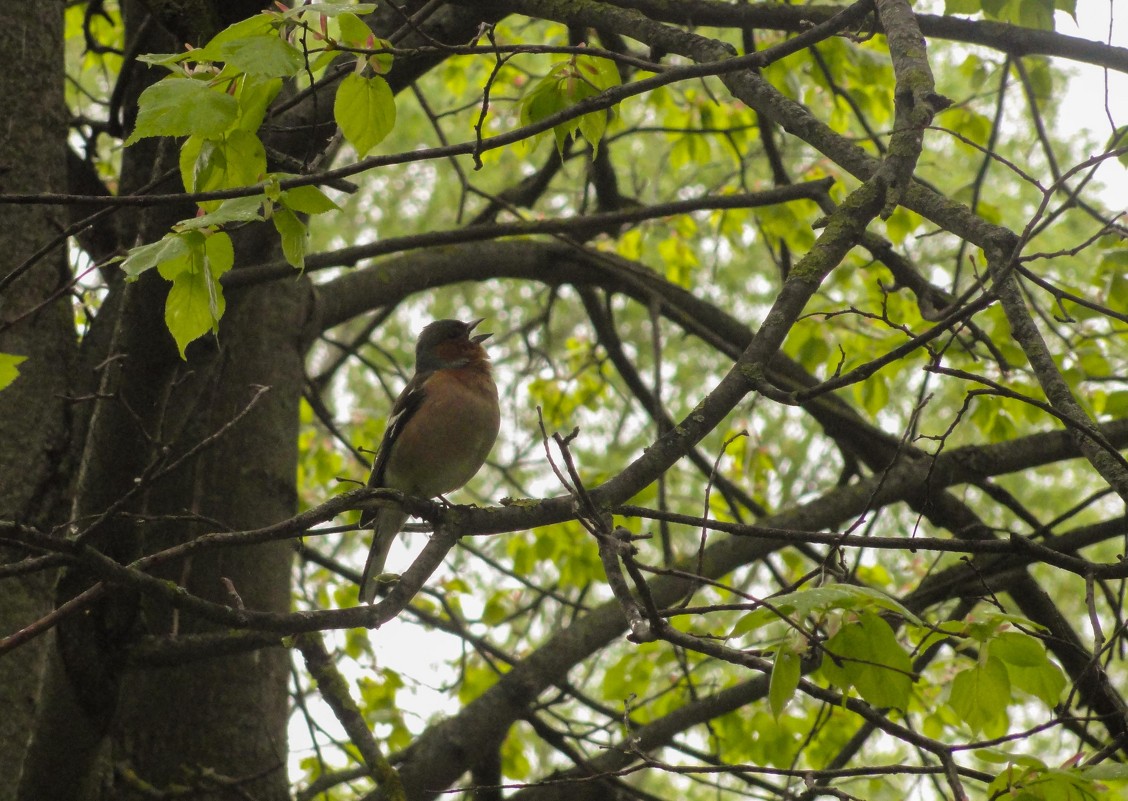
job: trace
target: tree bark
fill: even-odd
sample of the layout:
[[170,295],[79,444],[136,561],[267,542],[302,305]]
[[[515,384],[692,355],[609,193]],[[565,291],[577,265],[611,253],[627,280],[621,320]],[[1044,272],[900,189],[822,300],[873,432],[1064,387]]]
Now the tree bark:
[[[65,247],[61,244],[0,292],[0,352],[27,357],[15,382],[0,393],[0,517],[46,531],[66,521],[71,464],[65,457],[71,421],[66,400],[75,353],[74,320],[67,302],[46,302],[66,281]],[[30,5],[8,3],[0,7],[0,52],[9,56],[0,76],[0,107],[8,110],[35,109],[35,113],[12,113],[0,128],[0,181],[8,192],[65,192],[66,174],[66,113],[63,94],[63,0],[48,0]],[[38,697],[47,640],[39,637],[0,659],[0,683],[4,698],[0,724],[0,801],[14,799]],[[59,234],[66,213],[57,206],[6,206],[0,226],[1,280]],[[55,572],[50,570],[0,582],[0,637],[19,630],[49,611]],[[28,552],[0,548],[0,564],[29,558]]]
[[[181,363],[163,319],[167,283],[154,272],[129,285],[110,269],[110,289],[84,342],[78,385],[98,400],[75,410],[78,437],[68,444],[78,466],[72,508],[85,542],[123,562],[182,541],[205,530],[259,526],[294,514],[298,421],[307,284],[298,280],[231,293],[220,338],[196,343]],[[57,658],[52,659],[19,797],[27,799],[130,797],[180,784],[200,789],[197,798],[230,797],[230,785],[263,800],[289,798],[286,747],[288,661],[285,652],[274,651],[177,668],[123,673],[123,655],[135,637],[147,634],[200,631],[198,623],[113,586],[103,599],[59,623]],[[291,548],[282,543],[167,565],[164,576],[210,599],[280,612],[289,608]],[[148,138],[123,151],[122,192],[136,191],[176,166],[175,143]],[[114,233],[121,246],[159,239],[173,222],[193,215],[195,208],[189,205],[156,207],[119,216]],[[167,51],[177,44],[160,26],[142,23],[148,13],[138,3],[125,3],[128,37],[144,33],[140,52]],[[261,225],[237,238],[238,266],[279,254],[276,234]],[[162,73],[134,63],[123,68],[123,110],[128,131],[139,93]],[[74,568],[60,582],[58,601],[65,601],[92,585],[94,578]],[[56,52],[62,43],[61,23],[51,30]],[[44,357],[35,363],[58,371],[59,360]],[[59,163],[64,157],[65,128],[59,127]],[[29,239],[41,242],[51,237],[38,230]],[[65,304],[50,308],[69,319]],[[61,58],[54,74],[62,87]]]

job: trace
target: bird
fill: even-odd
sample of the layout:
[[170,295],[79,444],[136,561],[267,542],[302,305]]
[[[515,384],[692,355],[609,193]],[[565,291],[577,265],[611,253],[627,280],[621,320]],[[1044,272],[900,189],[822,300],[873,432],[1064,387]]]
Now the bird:
[[[415,373],[394,402],[381,443],[377,450],[367,487],[397,489],[407,496],[430,499],[460,489],[481,469],[495,442],[500,428],[499,400],[487,351],[482,345],[491,333],[471,334],[485,317],[466,322],[453,319],[436,320],[423,327],[415,347]],[[398,504],[388,504],[362,515],[361,526],[373,528],[373,539],[360,584],[360,602],[372,603],[377,591],[376,577],[382,573],[391,545],[409,515]]]

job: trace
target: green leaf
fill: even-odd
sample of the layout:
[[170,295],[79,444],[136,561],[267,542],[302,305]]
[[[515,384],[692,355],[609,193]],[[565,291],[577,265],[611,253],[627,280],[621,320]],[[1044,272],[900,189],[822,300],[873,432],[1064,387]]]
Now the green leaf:
[[888,384],[883,374],[877,373],[859,384],[855,393],[859,398],[864,408],[871,413],[876,415],[889,404],[889,391]]
[[596,150],[606,130],[608,123],[608,113],[603,110],[583,115],[579,119],[579,131],[587,142]]
[[854,607],[872,605],[878,608],[896,613],[914,625],[923,626],[923,621],[910,610],[894,598],[875,588],[855,585],[838,585],[846,590],[847,595],[854,599]]
[[490,595],[485,604],[480,618],[482,623],[488,626],[496,626],[502,624],[513,612],[509,593],[503,592],[497,592]]
[[1071,767],[1042,769],[1030,768],[1017,773],[1011,767],[990,783],[987,789],[988,797],[1002,801],[1094,801],[1112,798],[1101,791],[1107,789],[1099,786],[1081,771]]
[[989,642],[989,653],[997,657],[1007,664],[1022,667],[1036,667],[1046,664],[1048,660],[1045,647],[1041,641],[1034,637],[1020,632],[1001,632]]
[[729,638],[738,638],[758,628],[780,619],[779,615],[772,609],[765,607],[760,607],[742,616],[729,634]]
[[258,37],[265,37],[275,35],[276,23],[274,15],[266,13],[251,16],[232,24],[214,36],[205,47],[191,51],[197,61],[221,61],[225,60],[222,53],[224,47],[231,43],[241,40]]
[[1050,707],[1056,706],[1067,683],[1062,670],[1050,660],[1046,648],[1040,640],[1022,632],[1002,632],[990,640],[987,646],[988,653],[1005,663],[1011,683],[1017,688],[1037,697]]
[[180,222],[174,227],[177,231],[200,230],[205,228],[221,226],[231,222],[250,222],[264,219],[262,211],[262,206],[264,199],[261,195],[223,200],[215,211],[204,215]]
[[340,207],[335,203],[318,188],[312,185],[298,187],[284,191],[279,201],[288,208],[296,212],[316,215],[335,210],[339,211]]
[[864,700],[877,707],[907,708],[912,684],[912,665],[909,656],[897,640],[892,628],[883,619],[872,613],[861,613],[856,622],[847,623],[824,644],[826,652],[820,669],[829,681],[841,687],[853,686]]
[[1128,273],[1115,273],[1110,277],[1107,293],[1107,299],[1108,303],[1114,310],[1122,312],[1128,312]]
[[[367,63],[375,75],[385,75],[390,72],[394,62],[394,55],[388,51],[383,53],[374,53],[368,56]],[[371,45],[371,49],[386,48],[390,49],[392,47],[391,43],[386,40],[377,38]]]
[[529,781],[533,774],[533,767],[527,752],[533,751],[535,747],[533,742],[516,727],[511,727],[500,749],[502,774],[512,780],[524,782]]
[[1066,12],[1077,23],[1076,8],[1076,4],[1077,0],[1055,0],[1054,5],[1056,10],[1060,10]]
[[282,88],[282,78],[264,78],[252,75],[245,75],[240,82],[237,98],[239,109],[239,114],[236,124],[239,129],[251,132],[257,132],[271,103]]
[[284,12],[283,16],[287,18],[298,16],[309,13],[313,13],[329,17],[351,15],[366,15],[372,13],[378,6],[374,3],[358,3],[354,5],[347,5],[332,3],[311,3],[293,8]]
[[396,112],[393,95],[386,81],[378,76],[365,77],[355,73],[351,73],[343,79],[335,97],[334,116],[345,137],[356,150],[359,156],[363,157],[390,133],[395,124]]
[[[389,49],[393,46],[386,40],[376,37],[375,33],[355,14],[348,13],[338,16],[337,22],[339,41],[342,46],[360,49]],[[386,75],[391,69],[395,59],[391,52],[368,55],[367,62],[375,75]]]
[[[984,146],[989,139],[991,128],[991,121],[988,117],[963,106],[957,106],[944,110],[938,118],[940,124],[953,130],[977,145]],[[959,190],[963,197],[970,197],[974,192],[974,186],[969,184]],[[979,151],[959,141],[956,146],[970,154],[978,154]]]
[[[608,59],[580,55],[575,60],[575,69],[578,76],[583,80],[584,84],[579,84],[572,94],[575,102],[594,95],[620,84],[621,80],[615,64]],[[579,120],[579,130],[589,144],[596,149],[606,130],[611,116],[611,110],[600,110],[582,116]]]
[[1103,412],[1115,418],[1120,418],[1128,415],[1128,391],[1124,390],[1110,392],[1105,400]]
[[289,264],[300,270],[303,270],[307,244],[307,230],[305,225],[293,212],[286,208],[277,208],[272,216],[274,224],[281,237],[281,242],[284,256]]
[[304,68],[303,53],[272,32],[267,34],[233,40],[222,43],[219,49],[221,60],[242,72],[261,77],[293,77]]
[[[550,80],[551,75],[537,83],[521,102],[519,118],[522,126],[532,125],[566,108],[568,104],[566,100],[560,92],[558,84],[555,79]],[[529,144],[530,148],[534,146],[543,138],[543,134],[538,134]],[[557,133],[557,147],[561,148],[559,132]]]
[[1017,14],[1019,24],[1025,27],[1052,31],[1054,27],[1054,0],[1019,0]]
[[207,173],[211,160],[211,152],[216,148],[215,141],[197,136],[191,136],[181,145],[178,161],[182,181],[185,191],[192,192],[196,191],[196,187],[207,184],[210,180]]
[[1035,97],[1039,100],[1047,103],[1053,101],[1055,94],[1055,72],[1049,59],[1042,57],[1027,56],[1023,60],[1029,80],[1029,85]]
[[779,718],[798,686],[801,674],[801,656],[793,651],[788,643],[783,643],[777,650],[769,685],[769,705],[774,717]]
[[159,267],[161,275],[172,282],[166,302],[165,322],[177,345],[182,359],[186,358],[186,346],[209,331],[218,333],[218,324],[225,310],[225,303],[219,278],[233,266],[234,258],[233,247],[229,236],[222,232],[207,236],[193,231],[184,235],[190,247],[188,253],[174,260],[162,263]]
[[955,676],[952,682],[949,702],[952,708],[975,733],[981,731],[986,727],[1004,717],[1010,698],[1010,682],[1006,667],[1000,659],[990,656],[974,667],[962,671]]
[[1004,19],[1008,13],[1007,7],[1011,0],[979,0],[984,13],[988,18],[995,19]]
[[972,15],[979,13],[982,9],[979,0],[946,0],[945,5],[944,14],[947,15],[961,14]]
[[1019,689],[1036,697],[1049,707],[1055,707],[1059,702],[1068,682],[1061,668],[1046,657],[1042,665],[1026,667],[1007,665],[1008,674],[1013,685]]
[[134,280],[143,272],[161,263],[179,258],[188,252],[190,247],[185,237],[181,234],[173,233],[167,235],[157,242],[133,248],[121,264],[121,268],[129,280]]
[[470,659],[462,669],[461,680],[458,685],[458,700],[464,705],[469,703],[478,697],[496,683],[500,677],[497,670],[491,666],[483,664],[480,659]]
[[[522,126],[533,124],[620,83],[620,77],[614,64],[607,59],[581,55],[553,66],[545,77],[539,80],[521,102],[520,117]],[[599,110],[559,124],[553,130],[558,150],[562,152],[567,139],[578,131],[595,148],[603,137],[610,117],[610,111]],[[532,141],[535,146],[539,136]]]
[[0,391],[13,383],[19,375],[18,365],[25,361],[28,357],[14,354],[0,353]]
[[339,15],[336,21],[339,27],[341,43],[350,47],[359,48],[367,48],[370,42],[375,42],[376,37],[373,31],[350,9],[350,11]]
[[1106,762],[1082,768],[1080,771],[1085,778],[1096,781],[1128,780],[1128,764],[1111,762]]
[[987,18],[1025,27],[1049,30],[1053,29],[1054,0],[981,0],[982,8]]
[[[897,613],[915,625],[923,625],[922,620],[896,600],[876,589],[848,584],[835,584],[821,587],[809,588],[768,598],[772,608],[781,614],[802,617],[818,612],[824,612],[831,609],[882,609]],[[732,636],[749,631],[779,618],[776,612],[763,607],[745,615],[737,625]]]
[[[190,137],[183,145],[180,156],[180,167],[182,180],[187,191],[200,192],[254,185],[258,183],[266,172],[267,164],[264,146],[255,134],[241,129],[235,129],[220,139],[203,139],[199,137]],[[213,201],[204,206],[210,210],[218,207],[219,201]]]
[[195,134],[207,138],[216,138],[231,127],[238,114],[238,103],[235,98],[201,80],[187,78],[169,77],[151,86],[142,93],[138,101],[139,111],[134,129],[125,143],[127,147],[143,138],[158,136],[187,136]]
[[1013,764],[1036,770],[1045,770],[1047,766],[1043,761],[1035,757],[1023,754],[1016,754],[997,748],[980,748],[973,752],[976,758],[995,764]]
[[608,59],[595,56],[581,55],[575,58],[576,69],[581,78],[589,83],[595,91],[590,94],[598,93],[615,86],[620,85],[621,81],[618,70],[614,62]]
[[141,54],[137,56],[137,60],[144,63],[156,66],[168,66],[187,61],[193,61],[197,60],[197,51],[190,50],[177,53],[165,54]]
[[[1106,150],[1111,151],[1128,146],[1128,126],[1121,126],[1114,131],[1109,140],[1106,146]],[[1128,152],[1118,155],[1118,161],[1128,168]]]

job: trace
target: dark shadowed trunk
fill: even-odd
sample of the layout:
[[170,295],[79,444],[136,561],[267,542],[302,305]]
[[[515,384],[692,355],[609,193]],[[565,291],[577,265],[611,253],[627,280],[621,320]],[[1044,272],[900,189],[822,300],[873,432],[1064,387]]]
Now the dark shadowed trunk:
[[[296,449],[306,283],[298,280],[232,294],[221,339],[197,343],[182,363],[163,320],[167,283],[153,272],[130,284],[111,271],[109,292],[86,339],[76,383],[97,401],[63,406],[61,388],[46,389],[21,381],[41,399],[25,406],[40,415],[53,397],[60,422],[73,411],[84,437],[69,444],[78,477],[71,511],[86,543],[125,562],[209,530],[250,528],[272,522],[295,512]],[[126,796],[177,784],[216,789],[229,781],[259,799],[286,799],[287,653],[277,650],[162,669],[126,665],[127,648],[149,634],[192,634],[207,626],[117,586],[57,626],[58,658],[52,659],[20,798],[104,798],[108,787]],[[291,548],[281,543],[246,550],[221,552],[166,566],[161,575],[208,599],[283,612],[289,605]],[[160,238],[173,221],[193,215],[193,207],[185,205],[120,212],[113,224],[117,249]],[[175,168],[175,149],[167,142],[144,140],[123,152],[123,191],[135,191]],[[126,5],[128,29],[144,36],[141,52],[174,49],[179,44],[137,6]],[[250,233],[239,241],[240,265],[276,257],[277,237]],[[123,70],[126,125],[138,94],[162,72],[137,65]],[[56,53],[58,62],[42,74],[61,89],[61,9],[55,5],[56,26],[41,25],[44,53]],[[88,570],[68,570],[60,584],[58,601],[66,601],[91,587],[97,579]],[[44,262],[35,274],[41,295],[57,283],[59,264]],[[58,356],[44,355],[33,363],[59,380],[69,376]],[[61,110],[56,121],[59,163],[64,155]],[[49,311],[66,322],[67,306],[56,303]],[[41,185],[21,187],[25,192],[46,189],[51,179],[43,176]],[[46,241],[41,227],[28,241]],[[40,347],[59,340],[38,336]],[[35,173],[19,172],[21,179],[35,180]]]
[[[0,291],[0,352],[26,357],[19,379],[0,394],[0,517],[46,531],[67,519],[71,465],[68,455],[70,416],[69,393],[75,346],[74,322],[68,302],[47,302],[67,281],[66,252],[61,242],[45,257],[9,284],[6,278],[46,243],[56,240],[66,221],[62,206],[6,206],[0,214],[0,277],[6,283]],[[5,3],[0,9],[0,50],[6,62],[0,72],[0,165],[0,192],[61,192],[66,190],[66,113],[63,96],[63,0],[46,0],[32,4]],[[36,705],[48,638],[39,638],[0,659],[0,687],[4,688],[4,708],[0,718],[0,801],[13,800]],[[0,583],[0,629],[6,636],[49,611],[55,571],[29,573]],[[0,565],[35,556],[21,549],[1,548]]]

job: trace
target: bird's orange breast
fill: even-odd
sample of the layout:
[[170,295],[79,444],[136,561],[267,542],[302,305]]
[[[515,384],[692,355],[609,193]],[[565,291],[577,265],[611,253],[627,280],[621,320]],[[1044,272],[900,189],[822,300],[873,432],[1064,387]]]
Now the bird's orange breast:
[[[419,497],[432,497],[450,492],[463,486],[479,471],[493,446],[500,426],[500,414],[496,387],[488,371],[475,367],[438,371],[427,380],[427,392],[418,409],[406,423],[390,456],[385,471],[385,485]],[[396,458],[400,454],[427,454],[426,458]]]

